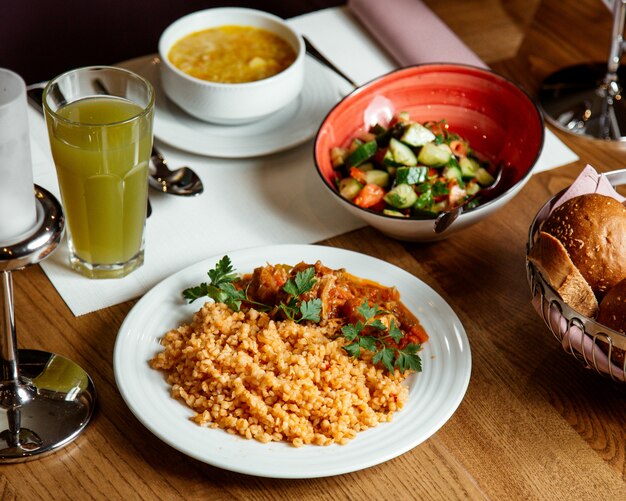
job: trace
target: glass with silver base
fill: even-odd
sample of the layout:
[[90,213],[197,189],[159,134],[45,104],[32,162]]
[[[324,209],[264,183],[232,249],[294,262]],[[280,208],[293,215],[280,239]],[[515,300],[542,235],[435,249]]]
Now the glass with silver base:
[[73,362],[62,356],[38,350],[17,349],[12,272],[43,260],[55,249],[63,233],[64,219],[61,207],[55,197],[42,188],[35,186],[35,194],[37,202],[37,228],[34,233],[18,243],[0,248],[0,278],[3,304],[1,310],[2,328],[5,332],[0,332],[0,462],[16,462],[37,458],[55,451],[69,443],[81,433],[93,414],[96,398],[94,385],[88,374]]
[[626,96],[623,92],[622,83],[626,78],[626,70],[620,67],[620,61],[624,48],[623,34],[626,11],[626,0],[613,0],[613,25],[610,51],[607,63],[594,63],[577,65],[564,68],[544,79],[539,94],[539,103],[548,122],[565,132],[596,139],[619,141],[626,141]]

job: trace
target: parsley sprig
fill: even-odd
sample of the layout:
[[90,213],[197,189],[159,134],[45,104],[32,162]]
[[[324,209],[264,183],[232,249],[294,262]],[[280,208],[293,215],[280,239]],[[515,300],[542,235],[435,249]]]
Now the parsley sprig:
[[[263,311],[271,310],[272,306],[251,300],[248,296],[247,289],[237,289],[233,283],[239,278],[229,257],[225,255],[217,264],[214,269],[209,270],[208,274],[210,282],[183,290],[183,297],[191,303],[197,299],[207,296],[217,302],[224,303],[234,311],[240,311],[242,301],[251,304]],[[321,299],[317,298],[305,301],[301,300],[300,296],[310,291],[316,282],[314,276],[315,272],[313,267],[297,272],[295,277],[288,280],[282,288],[289,295],[286,303],[282,301],[277,308],[282,311],[288,319],[298,322],[308,320],[316,323],[320,321],[320,316],[322,304]]]
[[[403,334],[392,318],[388,329],[383,323],[375,317],[385,312],[376,305],[370,306],[365,298],[357,310],[363,317],[364,321],[359,320],[354,324],[345,325],[342,329],[342,334],[351,343],[343,347],[347,353],[356,358],[360,358],[362,349],[375,353],[372,359],[374,364],[382,363],[392,374],[396,368],[403,374],[407,370],[422,371],[421,360],[418,354],[421,348],[421,344],[409,343],[404,349],[398,349],[397,344],[403,339]],[[366,327],[374,328],[374,332],[379,331],[379,335],[369,335],[363,332],[372,332],[371,329],[365,331]]]
[[239,277],[235,271],[229,256],[224,256],[217,264],[215,268],[208,271],[210,283],[202,283],[197,286],[185,289],[182,296],[191,303],[200,298],[207,296],[216,302],[225,304],[234,311],[240,311],[242,301],[248,301],[247,292],[236,288],[233,283]]
[[314,277],[315,271],[312,266],[302,271],[297,272],[295,278],[289,279],[282,289],[290,296],[287,303],[281,302],[279,306],[287,318],[296,322],[307,320],[317,323],[320,321],[320,316],[322,305],[321,298],[316,298],[309,300],[301,300],[300,297],[311,290],[316,282]]

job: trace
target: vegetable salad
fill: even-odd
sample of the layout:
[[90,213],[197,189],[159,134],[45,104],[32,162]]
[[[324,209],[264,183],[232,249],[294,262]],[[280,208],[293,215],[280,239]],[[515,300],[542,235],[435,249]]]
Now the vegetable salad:
[[[494,182],[492,165],[479,154],[473,151],[467,141],[449,130],[446,121],[420,123],[412,120],[406,112],[396,114],[387,128],[378,124],[353,139],[347,148],[335,147],[330,152],[332,164],[336,174],[335,182],[340,195],[361,207],[401,218],[415,216],[435,216],[441,212],[452,209]],[[468,208],[478,205],[481,201],[476,197],[468,204]]]

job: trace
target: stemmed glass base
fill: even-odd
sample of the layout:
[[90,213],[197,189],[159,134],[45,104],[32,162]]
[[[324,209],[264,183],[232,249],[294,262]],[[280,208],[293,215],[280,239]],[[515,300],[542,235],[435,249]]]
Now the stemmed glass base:
[[79,435],[91,418],[95,402],[95,389],[91,380],[86,372],[73,362],[61,356],[38,350],[19,350],[19,360],[18,369],[20,376],[19,384],[14,386],[3,384],[0,389],[3,400],[0,409],[0,461],[5,462],[29,460],[53,452],[67,444]]
[[57,246],[63,232],[64,220],[60,204],[50,193],[36,186],[35,193],[38,204],[37,230],[17,244],[0,247],[0,273],[3,304],[0,310],[3,320],[0,335],[0,462],[13,462],[33,459],[57,450],[75,439],[88,423],[94,411],[96,398],[94,385],[87,373],[73,362],[59,355],[37,350],[18,350],[15,327],[12,272],[40,261],[49,255]]
[[607,62],[602,64],[583,64],[564,68],[551,75],[544,81],[540,91],[539,100],[547,120],[558,128],[566,132],[588,137],[610,141],[626,141],[626,103],[623,98],[621,82],[625,82],[625,73],[620,66],[621,58],[625,48],[624,35],[624,27],[626,19],[626,0],[614,0],[612,4],[613,14],[613,23],[610,48]]
[[596,64],[582,64],[561,69],[544,80],[539,95],[539,102],[547,120],[556,127],[566,132],[597,139],[620,141],[626,140],[626,99],[621,94],[617,82],[626,82],[626,71],[621,67],[616,71],[617,79],[613,84],[606,84],[607,68],[606,62]]

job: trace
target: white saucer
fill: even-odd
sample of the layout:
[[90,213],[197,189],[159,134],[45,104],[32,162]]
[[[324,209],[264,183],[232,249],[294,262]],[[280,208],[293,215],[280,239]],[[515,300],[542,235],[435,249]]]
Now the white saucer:
[[159,68],[160,61],[156,55],[150,55],[123,62],[119,66],[130,70],[148,79],[156,88],[156,103],[154,123],[154,134],[157,139],[176,148],[195,154],[227,158],[243,158],[264,155],[281,151],[297,146],[315,135],[325,116],[343,95],[339,79],[334,78],[321,64],[307,56],[305,67],[305,79],[302,94],[284,109],[266,118],[250,124],[240,125],[219,125],[201,121],[187,114],[167,98],[160,85]]

